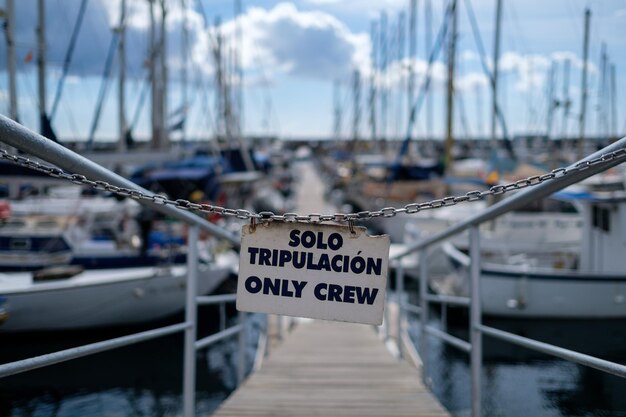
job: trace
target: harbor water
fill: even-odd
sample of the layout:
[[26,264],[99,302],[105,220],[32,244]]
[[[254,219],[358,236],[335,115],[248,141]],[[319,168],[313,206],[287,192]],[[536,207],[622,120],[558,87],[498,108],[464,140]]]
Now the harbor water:
[[[183,334],[141,343],[10,377],[0,380],[0,417],[51,417],[128,416],[165,417],[182,415],[182,348]],[[482,376],[482,403],[484,416],[520,417],[533,416],[580,416],[591,417],[626,416],[626,381],[604,373],[484,337],[484,366]],[[488,325],[622,363],[626,362],[625,320],[592,321],[586,320],[498,320],[485,320]],[[470,416],[470,372],[468,355],[431,337],[429,341],[428,376],[434,393],[454,417]],[[237,341],[235,337],[197,353],[197,410],[200,415],[210,415],[236,386]],[[20,335],[0,334],[0,360],[4,362],[117,336],[138,330],[134,329]],[[248,364],[252,364],[259,332],[266,323],[263,315],[253,315],[248,322]],[[465,317],[456,317],[451,311],[447,329],[457,336],[467,338]],[[419,341],[419,320],[414,317],[410,321],[410,333],[416,345]],[[205,320],[200,333],[208,334],[217,330],[219,320]],[[202,307],[200,316],[217,317],[216,311]],[[442,320],[433,309],[431,324],[442,327]],[[235,312],[230,310],[231,320],[235,320]]]
[[[135,417],[139,416],[154,417],[180,416],[182,408],[183,348],[183,333],[173,335],[116,349],[68,362],[0,379],[0,416],[75,417]],[[237,375],[238,341],[235,336],[197,352],[197,380],[196,389],[197,411],[200,415],[210,415],[236,387]],[[76,332],[55,332],[32,334],[0,334],[0,362],[7,362],[148,329],[144,328],[105,329]],[[247,321],[248,358],[248,372],[253,364],[260,331],[265,324],[265,316],[252,314]],[[217,308],[201,307],[199,311],[200,322],[199,337],[219,331],[219,319],[208,319],[218,317]],[[229,306],[230,325],[234,325],[237,317],[234,307]],[[182,319],[178,316],[169,320],[173,323]]]
[[[626,381],[622,378],[484,336],[483,341],[483,364],[481,380],[483,415],[501,417],[523,417],[532,416],[563,417],[567,416],[610,417],[626,416]],[[626,320],[549,320],[493,319],[485,318],[484,323],[490,326],[544,342],[621,363],[626,363]],[[471,378],[468,354],[446,344],[437,338],[429,337],[428,371],[427,376],[432,390],[443,405],[456,417],[470,416],[471,396]],[[467,316],[458,311],[448,312],[447,329],[453,335],[469,341]],[[411,317],[409,332],[414,343],[417,347],[420,335],[419,318]],[[438,308],[432,310],[430,324],[442,329],[443,322]]]

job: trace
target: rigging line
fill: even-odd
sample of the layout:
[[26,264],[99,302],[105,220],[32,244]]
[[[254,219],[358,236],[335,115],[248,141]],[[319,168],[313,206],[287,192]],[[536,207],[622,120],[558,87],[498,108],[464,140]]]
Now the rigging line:
[[448,30],[449,22],[450,18],[454,12],[455,4],[453,0],[449,0],[442,24],[438,34],[433,48],[430,52],[425,78],[421,84],[419,93],[411,108],[406,134],[398,152],[395,165],[399,168],[403,156],[407,151],[416,119],[418,113],[430,88],[432,67],[435,60],[438,56],[445,41]]
[[206,11],[202,2],[202,0],[196,0],[196,4],[198,4],[203,20],[205,29],[210,27],[210,23],[208,19],[208,17]]
[[[191,126],[197,125],[201,130],[203,129],[202,122],[201,124],[204,110],[204,105],[208,105],[209,101],[208,96],[208,88],[204,79],[202,76],[201,69],[196,65],[192,63],[192,69],[194,77],[194,102],[198,101],[200,108],[196,110],[196,123],[191,123]],[[213,129],[211,125],[207,124],[207,129],[211,128],[212,131]],[[209,119],[207,123],[211,121]],[[191,109],[191,103],[190,106]],[[191,120],[191,114],[190,117]]]
[[[354,106],[348,105],[351,98],[351,88],[346,88],[343,104],[340,109],[342,109],[338,124],[339,128],[337,132],[339,136],[336,139],[338,140],[341,136],[342,129],[343,127],[344,115],[349,112],[345,111],[350,109]],[[350,85],[350,81],[348,80],[343,83]],[[340,83],[341,85],[341,80]],[[340,102],[341,104],[341,99]]]
[[506,14],[508,18],[514,22],[515,28],[516,33],[519,38],[521,45],[521,49],[526,55],[531,48],[528,47],[529,43],[523,31],[523,27],[520,22],[517,12],[515,8],[514,2],[509,3],[511,4],[507,4],[508,7],[503,8],[504,13]]
[[459,115],[464,133],[467,139],[469,139],[471,135],[470,132],[469,125],[467,120],[465,106],[463,97],[458,89],[455,93],[456,98],[459,110]]
[[[345,81],[345,85],[347,85],[345,92],[344,104],[342,108],[345,111],[342,111],[340,122],[340,126],[343,127],[343,121],[349,119],[350,110],[355,111],[352,101],[352,92],[353,94],[352,86],[351,77],[352,76],[348,75]],[[349,130],[349,126],[346,130],[348,131],[346,139],[349,139],[350,135]]]
[[[219,144],[217,143],[216,120],[216,116],[213,115],[211,108],[210,102],[212,101],[207,88],[203,88],[203,100],[205,104],[198,113],[198,117],[203,117],[204,115],[206,129],[212,133],[207,137],[207,141],[211,144],[211,149],[215,155],[219,155]],[[201,128],[203,127],[199,124]]]
[[[18,84],[18,88],[20,85],[25,87],[23,88],[28,91],[27,92],[26,96],[31,100],[33,108],[37,108],[37,95],[35,91],[35,87],[30,84],[31,77],[17,77],[16,80]],[[22,90],[21,87],[20,90]]]
[[79,130],[77,126],[75,117],[71,107],[68,104],[66,100],[63,104],[64,108],[64,112],[66,115],[68,123],[74,135],[74,139],[76,142],[79,137]]
[[147,76],[142,86],[138,100],[132,120],[128,130],[132,132],[138,123],[140,118],[142,109],[146,99],[150,84],[149,80],[149,76]]
[[[466,8],[477,48],[479,51],[481,66],[486,76],[488,77],[490,85],[493,88],[495,84],[495,79],[486,62],[486,55],[484,45],[478,29],[477,21],[471,4],[471,0],[465,0]],[[505,144],[510,157],[514,160],[517,159],[514,152],[506,123],[500,104],[496,101],[495,106],[496,116],[500,124],[502,131]]]
[[80,6],[74,26],[66,54],[64,59],[61,76],[58,82],[50,117],[51,122],[54,119],[63,90],[65,80],[69,70],[73,54],[85,13],[87,2],[89,0],[82,0]]
[[111,39],[105,63],[105,66],[102,83],[101,83],[94,117],[91,126],[87,144],[88,149],[91,149],[96,131],[99,123],[102,108],[109,84],[113,61],[119,37],[119,33],[115,31]]

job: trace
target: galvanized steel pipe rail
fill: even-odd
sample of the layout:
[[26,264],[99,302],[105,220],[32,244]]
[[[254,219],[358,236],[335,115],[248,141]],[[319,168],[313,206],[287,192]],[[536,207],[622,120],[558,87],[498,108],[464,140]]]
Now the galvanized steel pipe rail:
[[[217,304],[222,307],[224,303],[235,302],[234,295],[197,297],[197,274],[198,260],[197,245],[200,229],[227,240],[235,247],[239,247],[239,239],[231,233],[193,214],[173,206],[159,204],[159,200],[142,198],[138,202],[190,225],[188,242],[186,299],[185,304],[185,321],[181,323],[55,352],[0,365],[0,378],[67,361],[97,353],[181,332],[185,333],[183,384],[183,416],[188,417],[195,416],[195,394],[196,350],[237,334],[239,335],[239,364],[237,374],[239,383],[243,380],[246,367],[245,346],[246,342],[245,327],[246,313],[239,313],[239,323],[227,329],[223,328],[219,332],[199,341],[196,340],[197,320],[197,305],[202,304]],[[29,154],[35,156],[75,175],[89,177],[90,181],[104,181],[114,193],[118,187],[130,192],[129,197],[140,195],[149,196],[153,194],[124,178],[5,117],[0,114],[0,141]],[[42,165],[17,155],[16,162],[25,161],[27,166],[36,168]]]
[[177,324],[121,337],[63,350],[5,364],[0,364],[0,378],[32,370],[102,352],[169,335],[180,332],[190,327],[190,323],[185,322]]
[[[0,141],[29,154],[51,163],[68,172],[83,175],[94,181],[104,181],[112,185],[138,191],[145,194],[152,194],[147,190],[74,152],[34,132],[4,116],[0,114]],[[233,245],[238,247],[240,242],[238,237],[226,230],[217,226],[194,214],[166,205],[162,205],[149,200],[137,199],[140,203],[160,212],[190,224],[196,225],[203,230],[213,235],[227,240]]]
[[[577,170],[570,173],[542,183],[503,200],[469,218],[442,231],[410,245],[403,251],[390,258],[390,262],[401,259],[410,254],[443,241],[470,228],[522,207],[536,200],[546,197],[571,185],[579,182],[591,176],[620,164],[626,161],[626,137],[585,158],[580,162],[591,161],[611,152],[622,151],[620,155],[603,164],[595,164],[581,170]],[[567,168],[575,167],[580,163],[576,163]]]
[[[471,378],[471,417],[480,417],[481,409],[482,334],[488,336],[587,366],[615,375],[626,378],[626,366],[524,337],[488,326],[482,324],[480,252],[480,224],[492,220],[501,215],[522,207],[533,201],[546,197],[566,187],[626,161],[626,137],[618,141],[561,171],[568,174],[553,177],[550,181],[546,181],[498,203],[485,210],[438,233],[412,244],[402,252],[390,258],[391,265],[396,266],[398,283],[399,317],[403,317],[403,310],[414,312],[416,307],[403,302],[402,293],[404,272],[401,260],[405,257],[419,251],[420,303],[421,312],[420,321],[421,332],[419,348],[423,363],[423,374],[427,384],[428,352],[428,335],[436,337],[470,354]],[[429,294],[428,289],[428,248],[468,229],[470,242],[469,264],[464,265],[469,269],[471,297],[457,297]],[[470,342],[461,339],[428,325],[428,304],[433,303],[470,306]],[[399,321],[398,346],[402,355],[400,340],[402,327]]]
[[[411,245],[406,250],[390,259],[398,268],[398,291],[402,292],[403,268],[399,260],[415,252],[420,251],[420,307],[405,305],[399,293],[400,320],[404,310],[421,314],[422,332],[421,349],[423,358],[427,344],[426,333],[436,336],[470,353],[472,369],[472,416],[480,416],[480,371],[482,364],[482,334],[484,334],[590,366],[620,376],[626,376],[626,366],[603,360],[521,337],[517,335],[481,325],[479,225],[557,191],[626,160],[626,137],[619,141],[569,167],[506,185],[493,187],[486,192],[471,192],[463,196],[446,198],[426,203],[413,203],[399,209],[389,207],[376,211],[331,215],[311,214],[304,216],[290,213],[280,216],[269,213],[254,214],[244,210],[218,209],[242,219],[258,218],[272,220],[321,222],[326,221],[346,221],[380,217],[392,217],[399,213],[413,214],[423,209],[432,209],[478,199],[534,185],[534,187],[500,202],[472,217],[439,233]],[[238,246],[239,240],[229,232],[181,209],[194,208],[185,201],[177,202],[156,198],[146,190],[100,166],[0,115],[0,141],[47,161],[69,172],[90,178],[76,181],[80,183],[103,181],[114,187],[122,187],[141,203],[190,224],[190,243],[197,240],[198,228],[225,239]],[[204,297],[196,298],[194,294],[195,284],[191,282],[188,288],[186,306],[187,310],[186,321],[180,324],[12,363],[0,365],[0,377],[102,351],[179,331],[186,331],[184,390],[184,416],[191,416],[194,412],[193,382],[195,374],[194,355],[197,348],[238,333],[241,359],[244,353],[245,337],[244,328],[245,314],[240,315],[240,324],[199,341],[195,340],[196,321],[195,308],[200,304],[232,302],[233,296]],[[435,296],[427,292],[427,248],[470,228],[470,256],[471,298]],[[470,306],[470,344],[428,325],[428,302],[435,302]],[[192,250],[188,258],[190,272],[197,261],[197,254]],[[243,377],[243,366],[238,371],[239,382]],[[196,273],[190,273],[189,280],[194,281]],[[428,365],[424,361],[424,374]]]

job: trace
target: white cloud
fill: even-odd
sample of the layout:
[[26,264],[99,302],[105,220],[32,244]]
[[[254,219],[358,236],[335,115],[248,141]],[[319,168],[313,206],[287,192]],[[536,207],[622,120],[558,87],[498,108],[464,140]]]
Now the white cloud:
[[[270,10],[254,7],[249,8],[240,19],[243,34],[243,68],[253,68],[264,67],[270,70],[276,70],[296,75],[329,79],[348,76],[354,68],[365,68],[369,65],[370,45],[369,36],[365,33],[358,34],[350,31],[346,25],[331,15],[320,11],[300,11],[292,3],[280,3]],[[224,25],[223,30],[226,38],[233,38],[235,31],[235,22],[231,21]]]
[[467,62],[479,61],[480,59],[480,55],[472,51],[468,50],[464,50],[460,55],[461,60]]
[[[409,66],[412,61],[406,58],[400,61],[392,61],[388,66],[386,70],[378,70],[373,73],[376,79],[376,84],[379,88],[396,89],[403,89],[407,86],[409,74]],[[445,83],[446,77],[446,66],[441,62],[435,61],[431,69],[431,87],[435,88]],[[420,86],[423,82],[427,73],[428,67],[428,62],[420,59],[413,59],[413,69],[415,76],[415,84],[416,88],[420,88]],[[371,78],[371,70],[368,69],[363,71],[364,77]]]
[[318,5],[329,5],[342,3],[345,0],[307,0],[306,2],[311,4]]
[[476,72],[470,72],[472,73],[465,74],[457,78],[455,85],[457,90],[464,91],[473,92],[477,87],[485,87],[489,85],[489,80],[487,76],[482,73]]
[[[293,75],[329,79],[349,76],[355,67],[365,71],[369,67],[370,41],[367,33],[355,33],[331,14],[320,11],[300,11],[291,3],[281,3],[270,9],[250,7],[240,17],[243,37],[242,58],[244,69],[254,72],[261,70],[270,75],[279,70]],[[70,69],[70,74],[82,76],[98,76],[102,73],[109,43],[113,35],[112,29],[119,25],[120,9],[120,0],[92,0],[88,5]],[[190,57],[196,68],[209,75],[213,72],[211,40],[216,28],[206,28],[201,14],[190,7],[186,10],[182,9],[180,0],[166,0],[167,10],[167,48],[169,77],[177,77],[182,64],[181,45],[181,30],[186,17],[189,39]],[[148,53],[147,38],[150,22],[148,1],[127,1],[127,74],[131,77],[146,77],[145,65]],[[51,72],[55,71],[63,60],[71,31],[57,29],[72,25],[78,9],[79,0],[65,0],[59,8],[53,7],[51,1],[46,3],[46,16],[48,20],[48,58]],[[16,38],[21,45],[35,45],[34,28],[36,20],[36,8],[33,0],[27,0],[17,5]],[[225,55],[233,43],[236,28],[235,21],[229,20],[222,25]],[[160,26],[161,14],[159,2],[155,2],[154,11],[156,23]],[[0,43],[0,67],[6,66],[4,43]],[[21,65],[20,70],[31,68],[35,64]]]
[[514,86],[517,91],[524,92],[536,88],[540,88],[544,82],[547,69],[551,66],[550,59],[542,55],[531,54],[527,55],[521,55],[514,52],[507,52],[501,56],[499,63],[500,69],[504,72],[515,72],[517,75],[517,80]]
[[[569,60],[573,68],[583,69],[583,60],[574,53],[569,51],[557,51],[550,55],[551,59],[559,63],[564,61]],[[588,69],[590,73],[595,73],[599,70],[592,62],[588,62]]]
[[385,10],[388,11],[397,11],[407,8],[408,0],[304,0],[304,2],[310,4],[318,6],[326,6],[333,9],[355,13],[365,13],[370,15],[375,11]]
[[[517,74],[517,80],[514,85],[516,90],[522,92],[526,92],[532,89],[541,88],[545,83],[547,78],[547,74],[550,69],[553,62],[560,64],[568,60],[571,64],[572,68],[580,70],[583,68],[583,61],[574,53],[570,51],[560,51],[552,53],[548,56],[544,55],[532,54],[523,55],[513,52],[507,52],[502,55],[499,62],[501,72],[511,72]],[[588,62],[589,72],[593,73],[597,72],[597,68],[593,63]]]
[[[179,0],[166,0],[166,18],[168,57],[168,64],[171,75],[176,76],[183,64],[182,47],[182,32],[185,24],[188,35],[188,44],[189,50],[188,55],[192,64],[206,73],[211,74],[213,68],[210,48],[203,17],[200,13],[189,7],[183,8]],[[126,22],[128,35],[131,39],[139,37],[147,37],[150,25],[149,3],[142,1],[127,1],[127,12]],[[119,23],[119,1],[100,0],[105,5],[111,27]],[[160,26],[162,14],[159,2],[154,2],[155,25]]]
[[[408,82],[410,60],[404,58],[404,60],[391,62],[387,70],[376,73],[376,83],[379,88],[385,87],[392,90],[405,89]],[[455,88],[460,91],[474,91],[477,85],[486,87],[489,83],[488,78],[483,74],[479,72],[471,72],[466,74],[455,76]],[[441,90],[446,87],[447,75],[447,68],[446,64],[440,61],[435,61],[432,66],[431,71],[431,88],[437,90]],[[428,62],[424,60],[418,59],[413,61],[415,76],[415,88],[419,89],[425,80],[428,68]]]

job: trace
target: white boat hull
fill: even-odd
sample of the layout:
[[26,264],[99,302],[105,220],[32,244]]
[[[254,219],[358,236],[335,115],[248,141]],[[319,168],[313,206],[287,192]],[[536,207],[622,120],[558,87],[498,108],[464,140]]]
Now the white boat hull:
[[520,271],[500,271],[486,268],[482,270],[481,281],[482,307],[484,314],[497,316],[516,317],[565,318],[626,318],[626,276],[588,275],[572,272],[533,273]]
[[[136,324],[162,318],[180,311],[184,308],[186,287],[186,266],[174,266],[165,268],[155,267],[86,271],[71,278],[33,284],[26,288],[20,288],[16,281],[13,290],[7,288],[9,284],[5,285],[0,293],[5,300],[4,307],[9,316],[0,327],[0,331],[38,331],[61,330]],[[200,265],[198,277],[198,294],[205,294],[211,292],[229,275],[231,268],[225,264]],[[30,273],[4,274],[0,280],[1,285],[12,279],[18,281]]]
[[[587,273],[569,269],[541,268],[524,265],[506,265],[483,263],[480,276],[482,312],[487,315],[507,317],[534,318],[626,318],[626,274],[609,274]],[[448,282],[432,282],[431,285],[439,292],[447,295],[468,296],[469,292],[468,257],[450,244],[445,244],[441,247],[457,272],[447,276]]]

